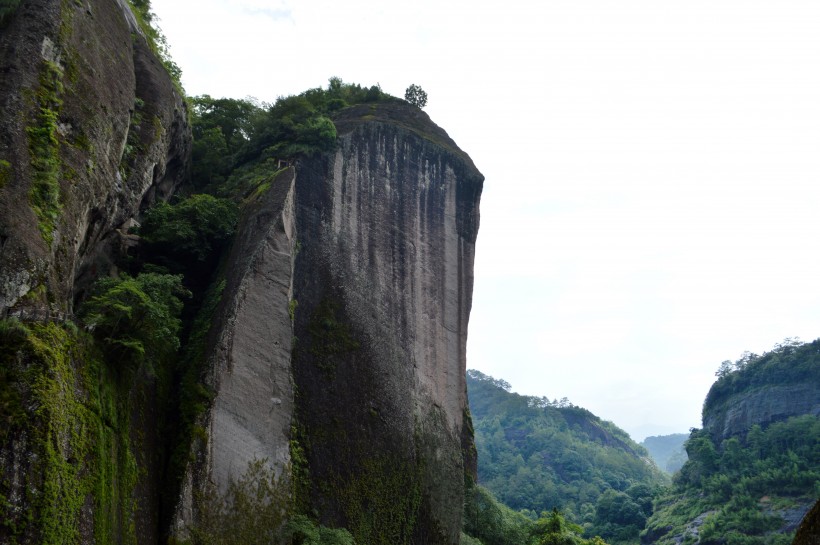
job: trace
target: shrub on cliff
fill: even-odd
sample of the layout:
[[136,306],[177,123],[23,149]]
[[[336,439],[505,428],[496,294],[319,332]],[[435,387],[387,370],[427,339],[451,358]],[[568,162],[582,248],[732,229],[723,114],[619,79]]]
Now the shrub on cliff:
[[92,296],[86,301],[81,310],[83,321],[94,333],[108,353],[110,361],[125,362],[133,371],[146,363],[150,364],[173,354],[179,347],[180,316],[183,306],[181,298],[191,295],[182,285],[182,276],[151,273],[143,273],[134,277],[123,275],[117,278],[103,278],[97,282]]
[[146,251],[153,262],[169,267],[173,272],[179,272],[192,263],[202,263],[214,256],[233,235],[238,221],[238,207],[232,201],[205,194],[197,194],[182,200],[175,204],[161,202],[146,212],[139,233],[146,246]]

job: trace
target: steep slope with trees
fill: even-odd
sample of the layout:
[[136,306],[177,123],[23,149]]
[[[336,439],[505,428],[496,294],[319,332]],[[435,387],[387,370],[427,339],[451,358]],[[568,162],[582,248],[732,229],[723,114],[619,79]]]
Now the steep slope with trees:
[[479,461],[478,480],[507,506],[534,515],[557,508],[566,513],[570,519],[582,523],[589,535],[600,535],[609,541],[622,541],[637,537],[652,509],[652,499],[658,488],[668,481],[649,459],[646,450],[634,443],[624,431],[566,400],[556,401],[511,393],[509,384],[474,370],[468,370],[469,397]]
[[685,445],[689,459],[676,476],[671,491],[659,499],[642,539],[644,543],[669,544],[683,542],[707,544],[736,544],[761,545],[790,543],[798,522],[820,495],[820,394],[820,341],[804,344],[788,340],[762,355],[745,354],[735,362],[724,362],[717,373],[718,379],[707,396],[703,412],[703,429],[693,430]]

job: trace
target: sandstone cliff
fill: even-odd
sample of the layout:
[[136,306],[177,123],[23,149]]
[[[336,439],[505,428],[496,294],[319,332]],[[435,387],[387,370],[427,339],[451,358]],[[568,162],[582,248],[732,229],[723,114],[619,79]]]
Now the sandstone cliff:
[[[126,0],[24,0],[3,11],[0,27],[0,317],[0,541],[14,543],[159,543],[171,532],[182,536],[198,516],[198,492],[224,491],[257,459],[293,485],[293,510],[310,514],[322,525],[348,528],[360,543],[453,544],[459,541],[465,478],[476,475],[465,383],[465,354],[482,177],[466,154],[419,109],[389,98],[335,112],[338,146],[296,161],[296,166],[270,172],[264,183],[243,196],[240,228],[208,295],[198,293],[185,318],[190,342],[177,360],[128,368],[102,346],[108,341],[74,326],[74,311],[96,279],[114,274],[126,248],[138,242],[127,230],[146,208],[173,195],[189,172],[191,140],[183,98]],[[207,325],[192,319],[200,306]]]
[[161,461],[160,417],[164,408],[157,378],[146,372],[125,381],[116,361],[106,362],[90,337],[71,324],[74,303],[96,277],[110,274],[127,238],[126,230],[141,208],[170,196],[187,174],[191,140],[184,101],[125,0],[88,0],[80,3],[57,0],[23,0],[5,4],[0,27],[0,318],[22,318],[26,324],[3,320],[0,331],[0,543],[149,543],[158,541]]
[[337,153],[303,163],[296,186],[297,236],[303,245],[297,258],[294,296],[299,303],[295,326],[297,341],[293,364],[298,393],[296,419],[308,442],[305,447],[311,476],[310,501],[330,521],[341,522],[357,534],[380,543],[455,543],[459,537],[464,474],[476,471],[469,454],[472,441],[466,421],[466,335],[472,296],[474,248],[478,227],[478,205],[483,179],[467,156],[418,109],[404,105],[383,104],[376,108],[364,105],[348,110],[336,122],[342,143]]
[[156,198],[167,198],[184,178],[190,154],[190,138],[184,103],[158,57],[153,53],[126,1],[92,0],[83,3],[54,0],[24,0],[5,21],[0,38],[0,250],[0,316],[59,317],[71,312],[75,296],[86,288],[92,278],[110,272],[112,251],[117,251],[129,220]]
[[292,468],[297,503],[319,515],[320,523],[349,529],[361,543],[458,543],[465,476],[475,473],[465,382],[465,349],[472,290],[474,249],[478,226],[478,206],[483,178],[469,159],[422,111],[398,101],[350,107],[335,118],[340,141],[337,151],[306,158],[271,182],[271,188],[247,209],[229,265],[223,301],[214,323],[208,380],[217,397],[202,421],[209,437],[188,472],[178,513],[178,528],[196,517],[193,492],[211,480],[223,489],[257,457],[279,472]]
[[772,423],[785,420],[790,417],[808,414],[820,417],[820,384],[809,382],[802,384],[774,385],[748,392],[741,392],[735,395],[719,406],[711,407],[704,413],[703,422],[704,429],[709,430],[717,443],[729,437],[743,436],[755,424],[764,427]]
[[760,356],[753,356],[737,370],[719,378],[709,391],[703,407],[703,428],[710,433],[714,442],[718,444],[729,437],[743,437],[754,424],[764,428],[773,423],[787,420],[791,417],[802,415],[820,416],[820,340],[805,344],[783,344]]

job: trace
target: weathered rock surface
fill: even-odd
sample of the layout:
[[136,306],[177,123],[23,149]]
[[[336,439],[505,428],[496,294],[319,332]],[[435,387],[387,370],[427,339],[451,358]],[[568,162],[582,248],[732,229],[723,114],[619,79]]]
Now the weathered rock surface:
[[[327,526],[348,528],[361,543],[458,543],[460,533],[465,474],[475,474],[470,423],[466,420],[465,347],[472,292],[474,255],[482,177],[467,156],[418,109],[400,102],[348,108],[335,120],[339,134],[339,150],[299,161],[294,178],[280,175],[245,217],[228,268],[228,283],[212,336],[211,380],[217,396],[204,421],[211,433],[199,463],[189,470],[178,515],[178,529],[195,516],[190,498],[209,481],[224,489],[257,456],[278,470],[293,464],[297,503],[315,512]],[[304,459],[289,459],[294,444]]]
[[73,299],[97,276],[111,270],[111,255],[117,252],[120,240],[117,230],[155,198],[167,198],[184,177],[191,148],[184,103],[163,66],[145,41],[125,0],[89,0],[85,2],[65,2],[58,0],[24,0],[0,33],[0,215],[0,316],[14,315],[28,317],[61,316],[72,311]]
[[716,444],[727,438],[734,436],[743,436],[755,423],[763,427],[774,422],[786,420],[790,417],[808,414],[820,417],[820,384],[808,383],[802,384],[774,385],[747,392],[742,392],[733,396],[716,407],[712,407],[704,413],[703,420],[704,429],[708,430]]
[[[479,223],[478,206],[483,178],[469,159],[420,109],[391,103],[347,109],[336,121],[341,143],[337,153],[301,163],[296,187],[297,230],[302,252],[297,256],[294,295],[299,303],[295,327],[294,373],[298,389],[296,419],[309,441],[306,448],[311,481],[310,502],[332,525],[345,525],[365,542],[455,543],[459,537],[464,473],[475,471],[469,453],[465,372],[465,344],[472,296],[474,248]],[[370,509],[357,500],[365,489],[374,491]],[[328,491],[320,484],[333,483]]]
[[0,543],[158,543],[160,497],[162,396],[155,377],[143,372],[126,383],[117,373],[119,361],[103,362],[99,350],[80,331],[52,323],[72,316],[74,303],[96,277],[112,272],[129,224],[143,207],[170,196],[187,175],[191,140],[183,98],[142,33],[126,0],[24,0],[0,22],[0,318],[30,319],[27,327],[10,325],[0,344],[3,433],[0,437]]

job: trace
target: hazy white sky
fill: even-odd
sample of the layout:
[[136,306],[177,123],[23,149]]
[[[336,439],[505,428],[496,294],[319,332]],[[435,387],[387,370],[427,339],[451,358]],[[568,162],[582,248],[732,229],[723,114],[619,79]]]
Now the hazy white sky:
[[485,176],[467,365],[510,382],[517,393],[567,398],[626,429],[636,439],[700,426],[700,407],[722,359],[736,359],[745,350],[763,352],[785,337],[820,338],[820,216],[820,3],[815,0],[511,0],[502,4],[469,0],[394,2],[372,0],[152,0],[188,93],[266,100],[325,85],[331,75],[402,96],[407,85],[417,83],[429,93],[428,113],[473,159]]

